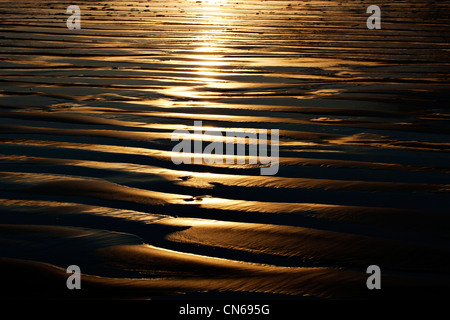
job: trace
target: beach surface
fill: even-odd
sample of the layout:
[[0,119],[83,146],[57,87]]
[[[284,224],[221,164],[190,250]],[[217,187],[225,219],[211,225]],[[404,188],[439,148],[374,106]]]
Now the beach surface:
[[[205,298],[280,299],[437,299],[450,297],[450,3],[443,1],[380,1],[382,29],[369,30],[366,25],[368,1],[193,1],[29,1],[0,1],[0,282],[6,298],[59,299],[201,299]],[[177,165],[172,161],[175,130],[195,130],[194,121],[202,121],[202,127],[219,132],[241,133],[250,130],[279,130],[279,169],[275,176],[260,175],[261,163],[226,164],[210,163]],[[81,290],[68,290],[66,267],[77,264],[81,270]],[[66,7],[75,4],[81,8],[81,29],[68,30]],[[380,266],[382,290],[368,290],[368,266]]]

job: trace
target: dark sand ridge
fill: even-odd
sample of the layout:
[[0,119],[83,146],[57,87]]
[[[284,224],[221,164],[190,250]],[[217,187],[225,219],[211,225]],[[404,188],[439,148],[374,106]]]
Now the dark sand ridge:
[[[426,216],[428,221],[421,222],[421,228],[427,228],[428,232],[440,234],[448,224],[447,215],[443,212],[412,209],[359,206],[352,205],[320,204],[304,202],[280,202],[256,201],[251,199],[259,199],[258,194],[269,188],[269,192],[274,193],[271,188],[289,188],[281,192],[287,193],[290,189],[319,191],[323,189],[329,194],[334,191],[342,202],[346,202],[342,191],[367,192],[375,192],[388,195],[393,192],[397,198],[408,192],[421,192],[442,193],[445,200],[449,185],[439,185],[374,182],[348,181],[271,177],[264,178],[251,176],[196,174],[189,172],[171,172],[167,169],[157,169],[152,172],[150,168],[144,168],[152,173],[147,179],[130,177],[126,178],[117,178],[122,184],[109,182],[102,179],[52,174],[33,173],[0,173],[5,184],[9,180],[8,190],[24,194],[33,194],[87,197],[89,203],[95,204],[96,199],[125,202],[140,207],[144,204],[148,209],[171,214],[180,210],[187,210],[186,205],[194,206],[189,214],[199,215],[198,209],[234,211],[240,212],[281,213],[289,214],[298,212],[317,217],[335,220],[365,221],[397,228],[412,228]],[[157,184],[164,190],[160,182],[165,182],[167,187],[172,193],[160,192],[121,185],[123,184]],[[189,192],[191,187],[196,188],[200,187],[217,196],[205,195],[191,196],[187,194],[173,194],[175,185],[180,185],[182,191]],[[229,193],[228,187],[240,188],[247,193],[247,200],[220,197]],[[174,209],[167,209],[168,205]]]
[[[20,139],[10,139],[2,141],[6,149],[8,145],[17,146],[39,146],[52,148],[57,146],[57,149],[66,149],[63,154],[58,154],[61,156],[68,154],[69,149],[76,149],[80,155],[84,149],[90,152],[100,152],[103,159],[107,160],[107,153],[114,154],[114,158],[118,158],[122,155],[130,155],[145,156],[145,163],[150,163],[155,160],[150,158],[170,162],[166,165],[171,166],[171,152],[164,150],[157,150],[146,148],[141,148],[124,146],[106,145],[93,144],[69,142]],[[419,166],[408,164],[385,163],[345,160],[341,160],[321,158],[320,159],[292,157],[280,157],[280,165],[305,166],[323,166],[339,168],[358,168],[380,170],[378,169],[395,170],[422,171],[439,171],[447,173],[449,168],[442,166]],[[232,167],[241,169],[255,166],[250,164],[240,165],[236,165]],[[323,150],[309,150],[307,149],[302,152],[316,152],[324,156]],[[205,163],[202,165],[229,167],[214,163],[209,165]],[[28,153],[34,154],[30,147]]]
[[[20,241],[20,235],[26,239],[43,237],[49,244],[41,246],[44,254],[49,251],[53,254],[66,255],[71,252],[70,259],[83,258],[86,254],[93,253],[97,258],[91,257],[91,263],[99,257],[108,264],[116,265],[125,270],[130,269],[140,274],[141,278],[116,278],[82,275],[83,290],[78,292],[68,291],[61,288],[67,277],[65,270],[45,263],[6,258],[1,258],[6,277],[2,280],[3,288],[8,290],[12,296],[25,298],[38,294],[40,298],[149,298],[161,295],[172,295],[197,291],[254,292],[258,293],[303,294],[314,297],[343,299],[354,298],[356,293],[359,298],[378,297],[361,286],[366,274],[330,268],[289,268],[254,264],[194,255],[159,248],[143,244],[117,245],[117,243],[139,242],[136,237],[89,229],[79,229],[63,227],[2,225],[3,250],[14,242]],[[434,293],[439,293],[449,285],[431,277],[411,278],[403,276],[384,276],[383,281],[392,293],[405,286],[409,287],[408,282],[414,281],[413,294],[430,287],[434,287]],[[46,258],[36,258],[39,262]],[[8,237],[13,239],[8,243]]]

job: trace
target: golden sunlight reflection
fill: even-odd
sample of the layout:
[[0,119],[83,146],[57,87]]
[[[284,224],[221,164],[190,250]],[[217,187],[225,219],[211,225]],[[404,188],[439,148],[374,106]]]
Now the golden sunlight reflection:
[[229,65],[224,56],[224,47],[220,45],[223,40],[223,30],[208,30],[201,33],[195,40],[197,47],[194,49],[192,54],[188,55],[188,59],[195,61],[196,66],[194,70],[195,75],[200,76],[200,78],[208,84],[212,84],[221,80],[215,78],[221,74],[221,67]]
[[194,74],[200,78],[205,84],[210,85],[221,81],[217,78],[221,73],[222,67],[229,65],[224,56],[226,49],[223,43],[226,41],[224,29],[227,25],[227,22],[223,15],[224,13],[222,7],[225,1],[213,0],[208,1],[202,1],[203,6],[201,12],[205,19],[206,26],[197,37],[194,38],[195,49],[194,49],[192,54],[188,55],[188,59],[195,61]]
[[183,80],[190,83],[185,86],[173,86],[167,87],[161,90],[165,95],[179,97],[194,99],[203,99],[202,103],[195,105],[201,107],[209,103],[206,99],[218,98],[223,94],[221,90],[216,90],[216,88],[222,88],[234,85],[226,78],[230,74],[228,70],[231,64],[230,59],[227,55],[229,51],[228,44],[229,41],[227,31],[230,25],[230,15],[228,1],[220,0],[212,0],[208,1],[192,1],[191,5],[195,10],[195,15],[201,22],[202,28],[195,31],[191,39],[189,49],[183,51],[180,59],[172,60],[172,63],[181,64],[185,66],[190,77]]
[[201,7],[201,12],[206,16],[204,16],[207,20],[208,18],[208,23],[212,23],[217,22],[215,18],[224,16],[225,15],[225,11],[223,9],[224,6],[228,4],[228,0],[204,0],[202,1],[195,1],[196,3],[200,3]]
[[193,42],[194,48],[190,53],[185,56],[186,63],[191,70],[190,73],[192,77],[190,81],[194,82],[194,85],[186,86],[177,86],[165,88],[164,93],[169,95],[186,97],[194,99],[199,98],[214,98],[221,95],[220,91],[215,91],[214,88],[219,85],[224,87],[229,81],[219,78],[228,74],[222,69],[230,64],[224,56],[224,50],[227,50],[220,44],[224,41],[222,30],[203,30],[199,35],[194,38]]

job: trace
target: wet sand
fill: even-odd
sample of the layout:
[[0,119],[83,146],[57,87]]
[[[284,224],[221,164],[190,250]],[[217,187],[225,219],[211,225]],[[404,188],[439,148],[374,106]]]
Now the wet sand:
[[[306,299],[448,299],[450,286],[450,168],[449,57],[450,5],[444,2],[410,1],[379,3],[382,11],[382,30],[368,30],[366,25],[368,1],[192,1],[81,1],[81,30],[67,30],[66,1],[19,1],[0,1],[0,259],[2,288],[9,298],[70,299],[164,299],[206,297]],[[276,176],[260,176],[260,164],[173,164],[171,133],[178,129],[192,130],[199,119],[205,127],[224,132],[244,132],[248,129],[280,129],[280,168]],[[82,270],[82,290],[68,290],[66,267],[75,264]],[[367,266],[379,265],[382,272],[382,290],[367,290]]]

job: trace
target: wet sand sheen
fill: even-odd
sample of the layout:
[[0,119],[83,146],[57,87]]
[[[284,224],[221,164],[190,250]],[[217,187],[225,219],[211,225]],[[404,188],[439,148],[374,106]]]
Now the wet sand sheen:
[[[364,273],[334,268],[283,267],[250,263],[183,253],[142,244],[124,245],[116,245],[116,243],[139,242],[139,239],[130,235],[91,230],[79,230],[72,228],[37,226],[15,226],[1,225],[2,235],[33,235],[35,241],[39,240],[36,236],[44,236],[47,242],[49,237],[56,241],[62,241],[65,245],[63,249],[66,255],[72,253],[71,257],[93,251],[96,257],[90,260],[100,259],[108,265],[113,265],[122,269],[140,273],[141,278],[115,278],[100,276],[83,275],[83,298],[148,298],[200,291],[247,292],[313,296],[319,298],[346,299],[353,298],[356,293],[359,299],[366,297],[374,297],[361,284],[366,277]],[[41,298],[78,298],[77,293],[66,291],[61,292],[57,289],[63,279],[66,279],[65,270],[44,262],[28,261],[15,258],[1,258],[2,266],[9,272],[2,282],[10,292],[23,298],[40,291]],[[440,292],[449,284],[437,278],[429,277],[415,280],[413,295],[431,286]],[[383,279],[391,294],[403,286],[410,287],[411,276],[391,275]],[[43,291],[38,286],[44,284],[47,290]],[[51,254],[58,253],[58,249],[52,249]],[[86,243],[82,237],[92,238]],[[47,248],[51,247],[51,243],[46,243]]]
[[[366,29],[368,1],[342,3],[337,1],[179,1],[78,2],[82,10],[82,30],[67,30],[66,2],[52,0],[42,5],[27,0],[13,3],[0,0],[0,144],[0,260],[4,284],[12,298],[26,295],[47,298],[159,298],[198,294],[234,295],[331,299],[357,299],[415,297],[425,298],[448,297],[450,242],[449,232],[449,119],[449,3],[403,2],[382,5],[382,30]],[[193,130],[196,120],[202,120],[205,128],[219,132],[243,132],[249,129],[280,129],[280,170],[276,176],[259,176],[260,164],[224,165],[173,165],[171,133],[177,129]],[[77,263],[83,272],[81,292],[65,291],[66,266]],[[366,290],[367,266],[374,264],[382,267],[383,292]]]

